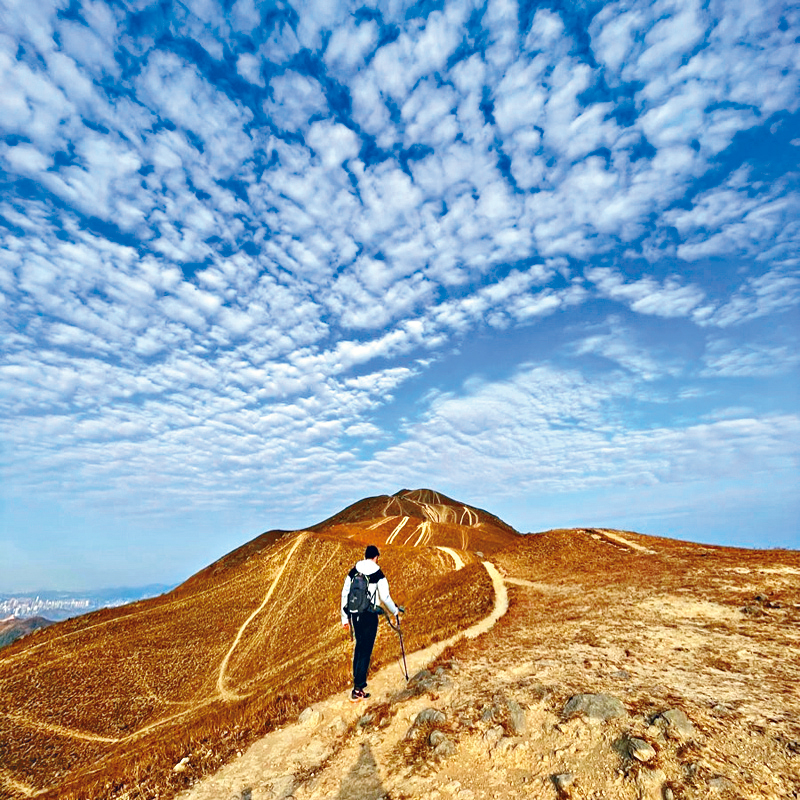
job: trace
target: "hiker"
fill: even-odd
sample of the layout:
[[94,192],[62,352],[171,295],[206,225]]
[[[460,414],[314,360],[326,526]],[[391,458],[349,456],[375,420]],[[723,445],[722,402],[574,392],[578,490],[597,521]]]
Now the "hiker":
[[[371,696],[365,691],[367,684],[367,675],[378,627],[379,615],[384,612],[380,604],[399,622],[399,613],[404,610],[402,606],[397,606],[391,598],[387,579],[377,564],[380,553],[376,546],[370,545],[366,547],[364,559],[357,562],[345,578],[341,596],[341,621],[344,628],[349,628],[352,622],[352,633],[355,639],[353,662],[353,687],[350,698],[354,702]],[[364,610],[355,612],[351,609],[360,607]],[[361,578],[357,577],[366,575],[366,582]],[[361,586],[367,591],[361,593]]]

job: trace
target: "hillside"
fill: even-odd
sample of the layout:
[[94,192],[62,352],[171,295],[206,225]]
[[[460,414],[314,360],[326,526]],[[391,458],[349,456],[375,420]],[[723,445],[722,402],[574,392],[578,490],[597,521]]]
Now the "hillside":
[[552,530],[518,539],[492,556],[502,576],[496,589],[497,622],[477,636],[411,656],[412,670],[420,670],[406,687],[394,663],[371,680],[371,703],[354,707],[341,694],[311,705],[294,723],[268,735],[223,769],[181,794],[178,800],[282,800],[523,800],[786,800],[800,797],[800,640],[800,552],[759,551],[703,546],[608,529]]
[[[411,651],[448,636],[485,616],[492,604],[491,581],[474,550],[489,550],[520,535],[486,513],[424,491],[367,501],[358,519],[339,518],[307,530],[266,533],[206,568],[168,594],[115,609],[107,609],[52,626],[33,641],[13,643],[0,654],[0,797],[122,797],[134,784],[169,793],[185,784],[187,777],[172,771],[177,753],[200,748],[210,753],[202,769],[211,771],[248,742],[295,715],[309,703],[344,689],[349,683],[350,641],[337,622],[342,580],[347,570],[363,555],[363,542],[374,541],[383,548],[381,566],[390,577],[393,597],[409,608],[406,642]],[[384,663],[393,655],[394,635],[383,625],[375,651],[375,663]],[[401,516],[408,535],[402,537],[396,517],[406,510],[423,516]],[[462,515],[458,522],[448,509],[457,507]],[[454,609],[450,614],[437,613],[442,606]],[[470,545],[457,551],[449,545]]]
[[[554,530],[522,536],[492,515],[424,489],[367,499],[306,530],[265,533],[196,574],[169,595],[59,624],[0,652],[0,796],[11,798],[168,798],[180,793],[181,800],[448,800],[514,800],[522,798],[593,800],[750,800],[800,797],[800,641],[800,553],[713,547],[606,529]],[[395,600],[408,606],[403,628],[411,670],[428,669],[406,685],[397,663],[398,640],[381,624],[368,703],[347,702],[351,645],[336,620],[342,577],[368,541],[378,543]]]

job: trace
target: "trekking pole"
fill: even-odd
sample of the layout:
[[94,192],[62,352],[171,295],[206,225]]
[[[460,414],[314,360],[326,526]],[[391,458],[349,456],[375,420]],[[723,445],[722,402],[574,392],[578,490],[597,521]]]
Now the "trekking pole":
[[[392,624],[389,613],[386,613],[386,618],[389,625],[398,635],[400,641],[403,669],[403,673],[406,681],[409,680],[403,636],[401,626],[399,613],[395,616],[396,622],[396,626]],[[399,606],[399,610],[401,613],[405,611],[405,607]]]
[[400,641],[403,664],[404,676],[407,683],[409,678],[406,660],[403,637],[399,616],[397,618],[397,629]]

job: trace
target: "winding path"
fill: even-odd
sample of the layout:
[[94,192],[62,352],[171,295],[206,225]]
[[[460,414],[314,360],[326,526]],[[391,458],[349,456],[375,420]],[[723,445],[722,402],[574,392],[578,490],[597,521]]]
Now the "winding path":
[[[244,787],[258,786],[280,778],[286,771],[286,764],[298,756],[299,743],[304,741],[303,724],[299,721],[271,732],[253,744],[243,755],[177,796],[177,800],[218,800],[245,791]],[[503,577],[491,562],[483,561],[483,565],[491,578],[495,595],[493,610],[489,615],[474,625],[441,642],[407,655],[408,673],[416,673],[448,648],[463,638],[475,638],[488,631],[508,610],[508,596]],[[354,722],[363,712],[363,705],[349,703],[349,692],[338,694],[312,706],[312,712],[318,712],[322,719],[329,720],[339,717],[346,722]],[[396,663],[385,666],[370,677],[370,689],[373,699],[379,703],[385,700],[397,690],[400,678]],[[450,548],[441,547],[457,561],[462,559]]]
[[458,553],[453,549],[448,547],[442,546],[437,546],[437,549],[441,550],[449,555],[453,559],[456,571],[462,569],[465,565],[464,561]]
[[217,689],[220,696],[225,700],[237,700],[245,697],[229,690],[225,684],[225,675],[230,660],[247,627],[261,612],[267,604],[299,545],[307,538],[307,534],[300,534],[291,548],[277,574],[273,580],[261,604],[248,618],[240,628],[229,650],[221,662],[217,682]]

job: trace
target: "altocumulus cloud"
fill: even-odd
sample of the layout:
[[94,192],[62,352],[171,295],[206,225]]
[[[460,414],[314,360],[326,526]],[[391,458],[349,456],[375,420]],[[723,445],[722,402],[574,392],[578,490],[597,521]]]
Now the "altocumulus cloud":
[[[797,516],[791,486],[797,465],[798,156],[798,10],[787,3],[675,1],[536,5],[508,0],[424,3],[178,3],[0,0],[0,170],[0,372],[3,485],[14,552],[58,520],[78,549],[95,544],[80,519],[97,529],[124,518],[135,546],[137,525],[157,524],[179,540],[189,529],[182,508],[230,516],[248,533],[267,525],[302,525],[363,493],[429,484],[500,512],[521,529],[538,528],[537,498],[569,497],[571,519],[596,506],[596,493],[624,494],[631,506],[616,521],[647,520],[654,532],[758,542],[758,532],[691,526],[711,487],[756,528],[767,482],[773,523]],[[662,518],[654,515],[653,494],[660,487],[672,498]],[[797,541],[779,527],[770,542]],[[670,524],[678,502],[685,528]],[[639,503],[630,486],[649,486]]]

